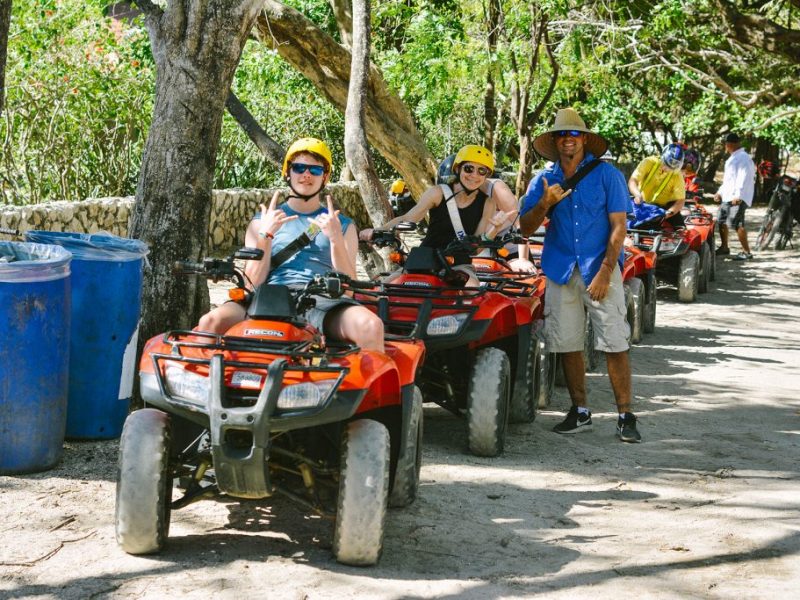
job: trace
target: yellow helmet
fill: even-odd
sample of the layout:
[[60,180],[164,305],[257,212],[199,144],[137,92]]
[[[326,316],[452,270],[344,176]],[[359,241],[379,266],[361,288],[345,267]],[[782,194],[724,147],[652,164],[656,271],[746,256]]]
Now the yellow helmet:
[[332,161],[332,155],[326,143],[316,138],[305,137],[297,140],[290,146],[284,159],[282,170],[282,176],[287,176],[290,161],[296,155],[305,152],[312,153],[318,156],[326,162],[326,172],[331,171]]
[[494,171],[494,158],[492,152],[486,148],[478,145],[466,145],[459,150],[455,157],[453,164],[453,172],[455,172],[460,164],[464,162],[471,162],[485,166],[491,171]]
[[405,186],[403,179],[396,179],[391,186],[390,191],[391,194],[399,195],[405,192]]

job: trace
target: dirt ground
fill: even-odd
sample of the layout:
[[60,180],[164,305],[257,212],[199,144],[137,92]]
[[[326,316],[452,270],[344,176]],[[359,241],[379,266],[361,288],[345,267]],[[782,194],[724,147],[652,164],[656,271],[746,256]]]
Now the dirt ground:
[[[117,442],[67,442],[62,464],[47,473],[0,478],[0,598],[334,598],[623,598],[796,598],[800,587],[800,480],[797,455],[800,442],[800,276],[800,253],[791,251],[759,253],[745,265],[720,258],[717,284],[694,305],[678,304],[673,288],[660,287],[656,332],[632,350],[636,411],[645,443],[624,445],[614,438],[615,412],[607,376],[593,373],[588,380],[595,432],[564,438],[549,431],[570,404],[565,390],[559,387],[553,404],[532,425],[512,426],[504,456],[493,460],[466,455],[464,424],[436,408],[426,408],[422,483],[418,500],[409,509],[389,511],[382,562],[372,569],[339,566],[330,555],[332,524],[308,516],[283,500],[256,502],[204,501],[173,513],[169,544],[160,556],[129,557],[116,546],[113,523]],[[764,212],[752,210],[753,223]]]

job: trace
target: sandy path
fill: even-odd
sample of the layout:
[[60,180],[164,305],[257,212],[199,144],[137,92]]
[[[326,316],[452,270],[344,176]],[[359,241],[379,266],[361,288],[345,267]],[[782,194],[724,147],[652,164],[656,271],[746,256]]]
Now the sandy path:
[[594,411],[595,432],[564,438],[549,432],[569,403],[564,389],[559,389],[552,410],[543,411],[532,426],[513,426],[503,458],[481,459],[465,455],[463,425],[439,409],[426,409],[425,458],[420,498],[411,508],[390,513],[381,565],[363,570],[337,565],[330,556],[331,527],[286,503],[208,501],[174,512],[169,546],[162,555],[150,558],[126,556],[115,544],[113,526],[116,442],[68,443],[62,464],[51,472],[21,477],[0,477],[0,598],[161,598],[169,595],[190,598],[508,598],[512,597],[673,598],[795,598],[800,585],[800,475],[796,464],[800,439],[800,375],[800,258],[796,251],[762,253],[746,265],[720,259],[717,284],[694,305],[677,304],[675,291],[661,287],[656,331],[632,351],[637,412],[645,444],[623,445],[614,438],[614,406],[605,375],[590,375],[590,404]]

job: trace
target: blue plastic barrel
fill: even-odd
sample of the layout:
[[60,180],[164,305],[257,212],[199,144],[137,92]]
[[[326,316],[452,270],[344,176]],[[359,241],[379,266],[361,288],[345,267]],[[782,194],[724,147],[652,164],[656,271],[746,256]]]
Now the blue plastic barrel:
[[27,473],[49,469],[60,460],[64,441],[67,404],[70,324],[70,253],[61,247],[15,242],[0,242],[0,474]]
[[70,342],[69,387],[66,438],[109,439],[120,435],[132,395],[140,313],[143,266],[148,247],[141,241],[123,238],[106,233],[87,234],[64,232],[31,231],[26,233],[26,240],[62,246],[72,253],[72,330]]

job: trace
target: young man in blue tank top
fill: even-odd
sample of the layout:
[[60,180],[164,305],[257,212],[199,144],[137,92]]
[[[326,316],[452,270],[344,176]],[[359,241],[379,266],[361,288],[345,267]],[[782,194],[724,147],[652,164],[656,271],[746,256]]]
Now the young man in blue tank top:
[[[326,143],[313,138],[301,138],[290,147],[284,161],[282,173],[291,190],[286,202],[278,207],[279,192],[275,193],[268,208],[262,204],[260,215],[251,221],[246,232],[245,246],[261,248],[265,253],[261,261],[247,261],[245,272],[254,289],[264,282],[301,288],[316,275],[335,270],[355,278],[358,240],[355,226],[352,221],[334,209],[331,197],[327,195],[325,207],[321,201],[321,194],[330,176],[332,157]],[[333,339],[349,341],[369,350],[384,351],[383,325],[379,317],[350,298],[332,299],[317,296],[315,306],[304,314],[308,321]],[[223,333],[246,317],[246,305],[238,302],[228,302],[201,317],[198,330]],[[312,224],[321,230],[311,242],[275,268],[271,268],[271,258],[307,230]]]

